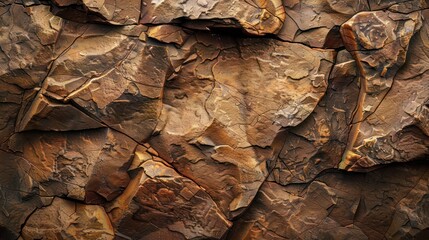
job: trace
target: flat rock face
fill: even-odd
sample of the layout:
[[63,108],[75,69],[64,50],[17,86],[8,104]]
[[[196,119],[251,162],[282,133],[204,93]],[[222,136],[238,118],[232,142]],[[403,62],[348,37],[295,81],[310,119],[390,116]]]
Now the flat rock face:
[[371,0],[367,1],[295,0],[141,0],[9,0],[0,2],[0,239],[105,239],[125,240],[186,239],[429,239],[429,167],[426,161],[429,157],[429,7],[426,0]]

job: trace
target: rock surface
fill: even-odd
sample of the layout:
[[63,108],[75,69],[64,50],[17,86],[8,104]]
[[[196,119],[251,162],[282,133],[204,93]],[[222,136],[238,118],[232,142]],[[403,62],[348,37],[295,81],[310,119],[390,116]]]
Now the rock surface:
[[[66,200],[55,198],[49,206],[39,209],[30,215],[22,231],[22,239],[67,239],[114,239],[114,234],[112,226],[103,208],[104,207],[93,205],[85,205]],[[42,220],[49,220],[47,221],[40,221]]]
[[0,2],[0,221],[0,239],[137,239],[429,239],[429,233],[429,55],[429,3],[424,0],[370,0],[366,1],[298,0],[140,0],[8,0]]
[[[178,21],[182,19],[203,21],[208,20],[215,20],[213,25],[208,23],[207,27],[215,27],[220,24],[220,27],[241,27],[248,33],[257,35],[274,34],[279,32],[286,17],[283,5],[281,0],[252,0],[248,1],[234,0],[187,0],[183,1],[167,0],[158,1],[154,0],[143,0],[143,4],[140,22],[142,23],[163,24]],[[201,28],[201,23],[196,25]]]
[[236,221],[228,239],[375,239],[425,239],[416,235],[426,236],[429,225],[427,202],[428,195],[429,167],[424,163],[383,168],[366,174],[356,174],[350,175],[338,172],[331,172],[319,176],[306,185],[291,184],[287,186],[282,186],[274,182],[266,182],[261,188],[252,206],[241,218]]

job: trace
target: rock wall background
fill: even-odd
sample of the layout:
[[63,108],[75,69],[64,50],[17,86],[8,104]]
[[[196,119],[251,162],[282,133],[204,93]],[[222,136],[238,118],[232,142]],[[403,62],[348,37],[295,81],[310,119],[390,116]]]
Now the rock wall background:
[[0,7],[0,239],[273,239],[429,239],[429,107],[429,2],[422,0],[301,0],[51,0],[2,0]]

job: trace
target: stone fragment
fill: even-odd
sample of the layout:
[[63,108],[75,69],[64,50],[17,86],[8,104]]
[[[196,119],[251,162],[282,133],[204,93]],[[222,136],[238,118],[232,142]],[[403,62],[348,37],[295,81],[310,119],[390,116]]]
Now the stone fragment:
[[150,37],[162,42],[169,43],[175,43],[179,45],[183,45],[189,36],[189,34],[184,31],[183,28],[177,26],[171,25],[161,25],[157,26],[154,26],[149,28],[147,34]]
[[80,130],[98,128],[103,127],[103,124],[85,114],[77,108],[75,106],[50,99],[41,94],[38,94],[25,114],[18,120],[17,129],[18,132],[37,129],[39,130],[58,131]]
[[83,22],[99,22],[108,23],[114,25],[134,25],[138,23],[140,14],[141,2],[140,0],[105,0],[101,1],[95,0],[52,0],[58,6],[53,9],[54,13],[60,17],[74,21]]
[[56,50],[54,46],[58,38],[63,20],[49,12],[49,6],[37,5],[29,7],[25,7],[19,4],[12,4],[0,8],[0,34],[0,77],[5,83],[16,85],[24,89],[30,89],[38,86],[41,81],[46,77],[50,65],[56,56]]
[[[379,163],[386,163],[392,161],[406,161],[418,158],[428,152],[427,137],[411,129],[405,129],[412,124],[402,112],[407,112],[406,105],[398,104],[394,107],[396,100],[389,99],[402,99],[404,104],[411,104],[416,107],[426,102],[427,88],[424,84],[416,88],[410,83],[403,87],[402,81],[396,80],[398,71],[405,62],[408,48],[411,38],[421,27],[421,13],[415,12],[408,15],[381,11],[359,13],[342,26],[341,30],[346,49],[353,54],[360,72],[360,92],[349,138],[347,147],[339,167],[350,170],[374,166]],[[408,102],[410,89],[416,97],[422,95],[420,100]],[[407,145],[414,145],[413,154],[406,154]],[[379,127],[386,122],[394,119],[396,122],[387,123],[384,128]],[[391,111],[391,117],[386,118],[386,111]],[[398,98],[398,94],[404,96]],[[384,115],[380,118],[380,112]]]
[[150,155],[145,147],[139,147],[134,158],[133,165],[138,167],[131,167],[134,177],[123,194],[112,203],[107,206],[108,212],[114,226],[117,230],[117,236],[127,239],[196,239],[200,238],[211,239],[220,239],[227,231],[231,224],[223,215],[218,208],[215,203],[205,191],[194,182],[187,178],[180,175],[165,162],[161,159]]
[[32,132],[17,134],[11,141],[9,145],[16,152],[21,152],[22,156],[33,166],[28,174],[36,181],[44,186],[44,190],[46,195],[64,196],[89,203],[102,203],[106,201],[110,201],[119,196],[128,184],[129,180],[127,170],[131,160],[131,156],[137,144],[132,140],[120,133],[105,128],[103,129],[58,133],[48,132],[44,133]]
[[64,7],[64,6],[68,6],[78,4],[82,4],[82,0],[53,0],[53,2],[59,6]]
[[[242,147],[253,145],[264,147],[269,146],[279,129],[283,127],[295,126],[308,117],[326,91],[328,75],[332,66],[334,55],[333,51],[312,49],[300,44],[294,44],[271,40],[263,41],[256,39],[243,39],[236,44],[231,38],[204,35],[197,35],[198,42],[194,47],[198,58],[192,59],[195,55],[191,54],[179,71],[177,76],[166,83],[167,90],[164,94],[164,110],[165,118],[163,131],[176,135],[188,135],[192,138],[202,134],[205,128],[209,127],[214,119],[220,124],[226,127],[227,131],[241,139],[236,145]],[[291,66],[299,63],[299,68]],[[182,121],[186,118],[191,121]]]
[[81,240],[86,239],[97,239],[114,240],[114,232],[112,226],[108,217],[104,210],[101,206],[81,204],[59,198],[55,198],[49,206],[36,210],[28,219],[23,227],[21,236],[23,240],[42,239],[62,240],[63,239]]
[[349,106],[356,106],[359,94],[358,73],[356,69],[356,64],[352,56],[345,50],[341,50],[337,56],[336,63],[331,71],[328,88],[326,93],[312,113],[312,114],[296,127],[284,131],[278,136],[282,141],[282,146],[277,160],[271,162],[270,169],[273,169],[270,179],[285,186],[290,183],[305,182],[310,181],[319,174],[324,171],[331,168],[336,168],[345,150],[347,143],[350,130],[350,125],[353,119],[353,109]]
[[301,1],[293,0],[285,0],[284,3],[286,14],[286,16],[283,27],[277,35],[280,38],[287,41],[299,42],[314,47],[340,48],[342,44],[339,32],[339,27],[354,15],[361,11],[370,10],[367,1],[345,0],[341,1],[331,0],[305,0]]
[[198,20],[214,20],[218,23],[233,27],[238,24],[248,33],[257,35],[274,34],[280,30],[283,24],[285,17],[284,9],[280,0],[262,0],[240,1],[218,0],[211,1],[203,0],[176,1],[172,0],[157,1],[153,0],[143,0],[140,23],[163,24],[174,22],[180,22],[181,19]]

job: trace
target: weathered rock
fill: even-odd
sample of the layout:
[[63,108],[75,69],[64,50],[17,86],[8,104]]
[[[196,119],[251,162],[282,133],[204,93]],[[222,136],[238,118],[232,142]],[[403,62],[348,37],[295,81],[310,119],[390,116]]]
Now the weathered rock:
[[370,0],[366,1],[306,0],[182,0],[4,0],[0,7],[0,239],[143,239],[429,239],[428,185],[429,129],[429,6],[427,0]]
[[212,239],[219,239],[224,235],[231,224],[223,215],[218,208],[215,203],[205,191],[191,180],[178,174],[174,169],[161,159],[150,154],[147,148],[140,146],[136,152],[134,160],[130,170],[133,171],[134,178],[129,185],[125,192],[107,208],[113,224],[117,230],[119,237],[126,239],[197,239],[201,238]]
[[336,168],[345,150],[347,143],[353,117],[353,109],[349,106],[356,106],[359,94],[358,75],[356,68],[356,64],[351,55],[345,50],[339,52],[336,59],[336,63],[331,72],[327,92],[313,112],[306,120],[294,128],[289,129],[280,134],[280,139],[283,139],[281,150],[276,161],[271,161],[273,170],[270,178],[278,183],[285,185],[290,183],[305,182],[310,181],[320,173],[327,169]]
[[[341,27],[342,35],[347,49],[353,54],[360,72],[360,92],[353,120],[353,124],[348,141],[348,145],[339,167],[343,169],[358,169],[362,167],[370,167],[380,163],[385,163],[389,161],[405,161],[414,159],[428,153],[428,147],[427,136],[421,135],[412,129],[405,129],[411,125],[409,119],[407,125],[405,117],[400,119],[393,116],[389,119],[395,119],[397,127],[390,125],[380,129],[386,116],[378,117],[381,111],[385,114],[383,107],[389,104],[390,111],[395,109],[395,115],[400,116],[402,111],[408,112],[404,107],[396,108],[391,106],[394,101],[390,100],[392,95],[403,94],[411,94],[405,89],[412,88],[411,93],[423,96],[417,102],[409,103],[416,107],[425,103],[427,98],[427,87],[421,87],[416,91],[409,82],[406,87],[401,87],[401,82],[395,81],[399,68],[405,63],[408,47],[412,36],[421,26],[421,15],[418,11],[408,15],[378,11],[361,13],[355,16]],[[415,146],[411,155],[405,150],[410,144]],[[395,99],[407,99],[407,97],[400,97],[396,96]]]
[[344,1],[326,0],[306,0],[302,1],[292,0],[285,0],[284,2],[286,14],[285,22],[282,29],[278,34],[280,38],[287,41],[300,42],[313,47],[320,47],[337,48],[342,46],[339,31],[340,26],[355,14],[361,11],[370,10],[367,1],[343,0]]
[[103,124],[87,115],[74,106],[69,104],[65,104],[59,101],[52,100],[41,94],[37,94],[30,107],[22,117],[18,120],[17,129],[18,132],[30,130],[44,130],[59,131],[80,130],[98,128],[103,127]]
[[374,10],[388,9],[392,11],[398,12],[409,13],[427,8],[429,3],[425,0],[370,0],[368,1],[371,10],[376,11]]
[[179,45],[183,45],[186,41],[189,36],[189,34],[181,27],[176,26],[172,25],[161,25],[157,26],[154,26],[149,28],[147,34],[150,37],[162,42],[169,43],[175,43]]
[[21,238],[25,240],[38,239],[50,239],[54,240],[71,239],[107,239],[105,240],[114,239],[114,232],[109,219],[103,208],[100,206],[79,204],[71,201],[55,198],[52,203],[48,206],[37,210],[31,214],[22,230]]
[[10,2],[11,5],[6,5],[0,7],[0,70],[0,107],[2,114],[0,114],[0,142],[3,143],[14,133],[15,125],[21,106],[22,101],[28,97],[24,90],[37,87],[44,79],[52,62],[57,56],[55,46],[63,20],[55,16],[49,12],[49,7],[40,5],[38,6],[25,7],[21,5]]
[[[271,151],[264,149],[253,149],[249,148],[243,149],[235,149],[227,145],[215,147],[209,147],[204,151],[205,145],[196,145],[190,144],[181,138],[173,135],[165,135],[163,134],[151,141],[154,147],[160,152],[160,156],[164,158],[176,168],[178,172],[191,179],[204,188],[217,204],[222,211],[228,218],[232,218],[240,213],[249,205],[267,174],[265,163],[271,155]],[[221,132],[224,137],[220,136],[219,140],[226,140],[233,141],[230,136]]]
[[[147,45],[137,38],[144,29],[140,27],[103,27],[94,25],[84,26],[77,24],[69,23],[64,28],[59,40],[58,45],[67,47],[55,61],[49,73],[46,78],[46,82],[38,92],[35,99],[30,99],[29,107],[22,112],[20,123],[18,127],[18,131],[33,129],[62,131],[95,128],[106,125],[128,135],[138,141],[142,141],[150,136],[155,127],[162,107],[161,100],[162,87],[169,74],[170,66],[166,56],[165,48],[153,45]],[[50,124],[33,124],[49,112]],[[76,112],[73,117],[65,117],[64,109]],[[59,103],[45,105],[47,97]],[[153,71],[144,71],[148,67]]]
[[0,79],[0,110],[2,114],[0,114],[0,147],[14,134],[15,127],[15,123],[20,109],[23,96],[23,90],[19,87],[13,84],[8,83],[4,82],[4,79]]
[[[192,138],[198,137],[216,119],[217,123],[225,126],[227,131],[241,139],[236,145],[240,147],[246,147],[253,144],[262,147],[269,146],[280,128],[284,127],[295,126],[308,117],[326,91],[328,75],[332,66],[334,55],[333,51],[312,49],[300,44],[294,44],[271,40],[263,41],[256,39],[241,39],[237,44],[230,38],[202,34],[197,36],[197,42],[194,47],[195,53],[191,54],[180,69],[177,76],[165,84],[167,89],[164,95],[164,116],[160,119],[166,118],[162,131],[175,135],[187,135]],[[291,68],[295,64],[299,64],[300,68]],[[182,121],[186,118],[192,121]]]
[[[66,19],[81,22],[99,22],[108,23],[114,25],[134,25],[138,23],[140,15],[141,1],[139,0],[105,0],[101,1],[93,0],[52,0],[58,7],[54,8],[54,13]],[[63,8],[68,6],[68,8]]]
[[56,57],[56,50],[54,46],[58,38],[59,33],[63,20],[55,16],[49,12],[49,6],[40,5],[27,7],[17,4],[0,7],[0,33],[0,44],[1,48],[0,55],[0,74],[2,81],[11,84],[16,85],[24,89],[29,89],[38,86],[41,81],[45,78],[51,64]]
[[169,23],[182,19],[197,20],[216,20],[216,22],[232,27],[236,27],[236,25],[240,25],[246,32],[257,35],[274,34],[280,30],[283,24],[286,15],[281,0],[262,0],[240,1],[218,0],[214,1],[200,0],[179,1],[171,0],[158,1],[150,0],[144,0],[143,3],[140,23],[162,24]]
[[137,143],[120,133],[106,129],[98,129],[81,132],[77,132],[54,133],[50,132],[42,133],[36,132],[22,133],[17,135],[11,139],[10,147],[16,152],[21,152],[23,157],[34,167],[30,169],[28,174],[36,181],[43,185],[43,190],[47,196],[66,196],[73,199],[84,201],[88,203],[101,203],[105,201],[110,201],[121,194],[128,184],[129,178],[127,171],[132,155]]
[[53,2],[59,6],[64,7],[64,6],[68,6],[78,4],[82,4],[82,0],[53,0]]
[[291,185],[283,187],[275,183],[269,182],[264,183],[254,203],[241,219],[236,221],[228,239],[361,239],[412,239],[420,233],[424,233],[429,226],[427,205],[429,173],[427,166],[420,163],[406,166],[397,166],[379,170],[366,174],[349,175],[344,173],[327,173],[304,185]]
[[[263,41],[256,39],[242,39],[237,43],[228,38],[199,34],[196,38],[193,48],[179,70],[177,76],[167,81],[164,96],[164,106],[158,130],[160,135],[152,138],[151,143],[155,149],[159,150],[162,157],[174,166],[181,173],[205,188],[228,218],[233,218],[243,211],[249,204],[267,175],[266,162],[274,156],[270,147],[280,127],[294,126],[306,119],[326,91],[328,74],[331,68],[334,55],[332,51],[314,50],[300,44],[293,44],[276,41]],[[300,69],[291,68],[292,64],[300,64]],[[207,172],[213,172],[217,177],[207,176]]]
[[0,178],[0,235],[2,239],[17,239],[20,233],[21,229],[27,218],[35,209],[43,206],[49,204],[52,199],[51,197],[42,197],[38,188],[37,182],[31,177],[29,173],[32,167],[31,163],[22,158],[0,150],[0,167],[1,171]]

